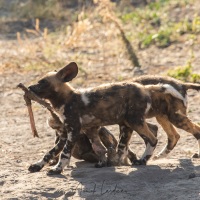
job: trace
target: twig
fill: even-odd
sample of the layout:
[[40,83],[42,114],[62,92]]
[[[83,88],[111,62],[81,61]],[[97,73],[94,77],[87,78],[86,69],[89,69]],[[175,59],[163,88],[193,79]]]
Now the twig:
[[24,93],[25,91],[24,98],[24,99],[26,103],[26,105],[28,109],[29,116],[31,127],[32,132],[34,137],[39,137],[38,133],[36,129],[34,117],[31,105],[31,100],[28,96],[27,94],[28,90],[26,87],[21,84],[19,84],[18,87],[22,89],[23,89]]
[[27,88],[21,83],[16,86],[18,87],[24,91],[25,92],[24,97],[24,99],[26,103],[28,110],[30,121],[32,132],[34,137],[39,137],[36,129],[35,124],[34,118],[31,105],[31,100],[32,100],[40,104],[49,110],[51,114],[54,119],[55,120],[61,123],[60,119],[59,118],[55,112],[52,106],[48,103],[42,99],[40,98]]

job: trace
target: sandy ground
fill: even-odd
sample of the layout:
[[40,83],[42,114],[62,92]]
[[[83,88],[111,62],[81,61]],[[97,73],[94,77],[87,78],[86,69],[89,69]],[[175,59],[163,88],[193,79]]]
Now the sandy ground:
[[[35,77],[28,74],[18,74],[16,73],[14,77],[13,74],[6,74],[0,75],[1,85],[0,90],[0,131],[1,135],[0,144],[0,156],[1,160],[0,181],[0,199],[58,199],[62,200],[69,199],[108,199],[112,200],[121,199],[130,199],[139,200],[143,199],[156,200],[173,200],[177,199],[184,200],[195,200],[200,199],[200,188],[199,184],[200,178],[200,159],[191,159],[192,154],[198,151],[198,147],[197,142],[189,133],[179,130],[181,137],[176,147],[166,159],[154,160],[150,160],[147,166],[129,166],[111,167],[98,169],[94,167],[94,164],[78,160],[72,158],[70,167],[65,169],[61,175],[51,176],[47,176],[46,172],[49,167],[45,167],[41,172],[35,173],[29,173],[27,169],[30,164],[40,159],[45,152],[51,148],[54,142],[54,133],[46,124],[48,113],[45,109],[34,103],[34,109],[36,124],[40,138],[33,138],[31,134],[30,126],[26,107],[22,98],[22,91],[16,89],[16,85],[20,82],[27,84],[31,82]],[[192,121],[198,123],[200,111],[199,103],[200,95],[194,91],[189,91],[189,115]],[[144,145],[141,139],[134,132],[131,142],[132,149],[140,156],[144,150]],[[159,142],[155,154],[159,152],[164,147],[166,140],[166,135],[159,126]],[[116,126],[110,126],[109,128],[118,138],[118,130]]]

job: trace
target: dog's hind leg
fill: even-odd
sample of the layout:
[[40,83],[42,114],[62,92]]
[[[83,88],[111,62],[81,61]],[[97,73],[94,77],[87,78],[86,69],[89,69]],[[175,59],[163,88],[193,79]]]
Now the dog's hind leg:
[[[130,147],[129,146],[128,153],[128,158],[130,159],[131,163],[134,163],[137,159],[138,161],[136,154],[132,151]],[[150,130],[154,135],[156,138],[157,136],[158,129],[157,125],[151,124],[152,123],[147,123],[148,126]],[[144,139],[145,143],[146,143],[146,142]]]
[[165,147],[161,151],[161,152],[157,153],[159,154],[155,156],[154,159],[163,158],[167,156],[176,145],[180,137],[180,136],[173,125],[172,125],[167,116],[161,115],[163,116],[157,116],[156,118],[158,122],[162,127],[165,132],[166,132],[168,137],[168,141]]
[[169,119],[172,124],[178,128],[182,129],[190,133],[197,139],[198,143],[198,153],[196,153],[191,157],[196,158],[200,158],[200,126],[194,123],[185,115],[179,112],[177,112],[172,115],[171,114]]
[[114,165],[125,165],[123,164],[127,165],[128,163],[129,144],[129,142],[131,138],[133,130],[133,129],[129,127],[124,124],[120,124],[122,125],[119,125],[120,129],[120,132],[119,141],[117,154],[114,158],[112,162],[113,162]]
[[113,155],[112,158],[110,160],[111,165],[130,165],[129,159],[130,160],[132,164],[134,161],[138,160],[136,154],[130,149],[129,144],[130,140],[132,135],[133,129],[132,129],[124,124],[120,124],[122,125],[119,125],[120,129],[119,141],[117,153],[114,157]]
[[101,127],[99,130],[99,136],[103,144],[107,149],[107,165],[110,166],[111,166],[113,162],[112,161],[113,159],[116,155],[117,151],[117,147],[118,143],[116,139],[112,133],[107,129],[105,127]]
[[155,137],[157,137],[158,127],[157,125],[153,124],[147,122],[148,127],[151,132],[153,133]]
[[131,164],[140,165],[146,165],[147,161],[150,159],[157,144],[157,139],[152,132],[148,127],[148,124],[144,121],[143,120],[143,124],[137,125],[138,124],[133,124],[132,126],[137,133],[142,137],[145,142],[146,146],[145,152],[143,154],[140,160],[136,160]]
[[97,164],[94,166],[99,168],[102,167],[103,167],[107,165],[107,159],[106,154],[107,150],[101,141],[99,134],[99,127],[92,127],[94,128],[87,129],[85,132],[91,143],[92,147],[93,150],[98,157],[99,159],[97,160],[99,160]]
[[137,156],[130,148],[129,146],[128,152],[128,156],[127,156],[130,161],[132,162],[130,163],[134,163],[137,159],[138,160]]
[[111,148],[116,149],[118,144],[117,140],[116,139],[110,131],[104,127],[101,127],[99,130],[99,135],[101,140],[106,148]]
[[67,139],[65,138],[60,138],[58,142],[50,151],[46,153],[44,157],[39,161],[31,165],[28,169],[30,172],[37,172],[41,170],[44,166],[48,164],[50,160],[57,156],[62,150],[65,144]]
[[94,163],[98,162],[98,157],[93,150],[92,146],[86,134],[82,133],[77,140],[72,150],[72,156],[77,159],[82,159],[88,162],[90,162]]

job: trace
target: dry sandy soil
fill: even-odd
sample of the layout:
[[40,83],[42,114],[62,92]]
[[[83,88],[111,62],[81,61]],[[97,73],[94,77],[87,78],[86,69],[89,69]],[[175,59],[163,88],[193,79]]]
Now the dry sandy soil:
[[[0,74],[1,83],[0,92],[1,97],[0,108],[0,130],[1,134],[0,147],[1,166],[0,175],[0,179],[1,199],[100,199],[130,199],[139,200],[143,199],[160,200],[173,200],[177,199],[186,200],[195,200],[200,199],[200,188],[199,184],[200,178],[200,159],[191,159],[192,154],[198,150],[197,142],[189,133],[179,130],[181,137],[176,147],[166,159],[155,160],[151,160],[147,166],[126,166],[102,168],[100,169],[94,168],[94,164],[78,160],[72,158],[70,167],[65,169],[61,175],[51,176],[45,175],[49,167],[45,167],[41,172],[35,173],[29,173],[27,169],[30,164],[40,159],[45,152],[51,148],[54,142],[54,133],[46,124],[46,120],[48,113],[45,109],[36,104],[33,105],[36,119],[36,124],[40,138],[33,138],[31,134],[30,126],[28,118],[27,109],[22,98],[23,92],[15,87],[20,82],[28,84],[38,76],[31,73],[23,74]],[[200,107],[199,106],[200,95],[194,91],[189,91],[189,116],[195,122],[199,122]],[[132,149],[140,156],[144,150],[144,145],[141,139],[134,133],[131,142]],[[166,141],[166,135],[159,126],[159,142],[155,153],[162,149]],[[118,128],[112,125],[109,129],[118,137]]]

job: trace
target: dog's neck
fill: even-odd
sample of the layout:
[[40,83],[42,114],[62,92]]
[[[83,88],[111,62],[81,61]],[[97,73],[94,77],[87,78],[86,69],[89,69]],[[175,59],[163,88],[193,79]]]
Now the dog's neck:
[[58,89],[55,90],[52,94],[50,98],[48,100],[56,110],[57,109],[69,102],[70,102],[72,98],[76,95],[76,92],[74,88],[68,84],[64,84],[63,86]]

